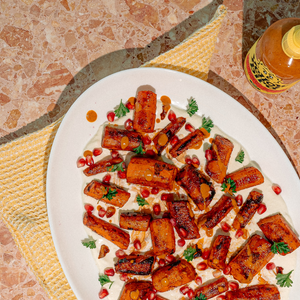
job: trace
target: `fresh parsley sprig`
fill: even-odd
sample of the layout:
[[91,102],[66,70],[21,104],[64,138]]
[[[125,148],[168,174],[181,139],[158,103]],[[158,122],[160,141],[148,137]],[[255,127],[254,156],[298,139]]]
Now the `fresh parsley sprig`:
[[149,203],[144,199],[146,198],[143,198],[139,195],[138,194],[136,200],[139,206],[149,205]]
[[278,273],[276,276],[277,283],[275,283],[281,287],[291,287],[293,282],[290,277],[292,272],[295,270],[290,271],[290,272],[286,274]]
[[99,275],[98,281],[100,282],[101,286],[104,286],[106,284],[111,283],[109,287],[109,289],[110,289],[113,283],[107,275]]
[[82,245],[83,245],[88,248],[93,249],[97,248],[96,247],[96,240],[92,239],[87,239],[82,241]]
[[119,118],[125,116],[126,116],[126,115],[129,111],[129,110],[122,102],[122,98],[120,102],[120,103],[116,110],[114,111],[116,116]]
[[227,192],[232,195],[235,193],[236,193],[236,185],[234,181],[230,178],[229,178],[227,179],[226,179],[224,183],[221,185],[222,189],[225,193]]
[[283,242],[274,242],[272,246],[271,247],[271,251],[275,254],[279,253],[282,254],[282,253],[286,254],[290,252],[290,250],[287,244]]
[[138,147],[133,149],[134,152],[138,154],[145,154],[145,152],[143,148],[142,143],[140,143]]
[[200,295],[193,299],[196,300],[207,300],[207,298],[204,294],[200,293]]
[[198,105],[194,98],[191,97],[189,102],[188,105],[187,113],[188,113],[190,117],[195,114],[198,110]]
[[194,254],[197,252],[195,248],[191,247],[187,247],[186,251],[185,249],[183,255],[188,262],[192,261],[194,258]]
[[238,163],[243,163],[245,155],[244,151],[242,149],[238,154],[236,158],[235,157],[235,161],[240,162]]
[[120,171],[124,172],[123,165],[124,162],[123,161],[121,162],[118,164],[117,164],[107,167],[107,171],[110,172]]
[[106,188],[105,187],[106,194],[104,194],[100,200],[106,198],[109,200],[113,200],[111,199],[116,196],[118,192],[117,191],[116,189]]
[[203,128],[209,133],[210,133],[212,128],[214,127],[214,125],[212,120],[205,117],[203,117],[202,122],[202,127],[199,128]]

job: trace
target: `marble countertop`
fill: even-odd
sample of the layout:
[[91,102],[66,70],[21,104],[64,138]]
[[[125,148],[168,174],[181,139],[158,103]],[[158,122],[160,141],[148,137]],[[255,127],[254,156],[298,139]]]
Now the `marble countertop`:
[[[296,85],[286,92],[279,95],[268,95],[257,92],[248,83],[243,71],[243,60],[248,50],[269,25],[279,19],[290,17],[300,17],[300,5],[298,0],[283,1],[279,0],[163,0],[77,0],[17,0],[13,1],[3,0],[1,2],[0,19],[0,145],[25,134],[41,129],[63,115],[82,92],[96,81],[108,75],[124,69],[138,67],[147,61],[172,48],[195,30],[205,24],[213,15],[218,5],[223,4],[229,9],[223,23],[211,62],[208,82],[222,90],[240,102],[262,122],[277,140],[285,151],[299,174],[300,170],[300,84]],[[36,300],[49,299],[26,264],[2,220],[0,218],[0,298],[12,300],[29,299]],[[68,90],[64,88],[72,80]],[[96,59],[98,64],[92,64]]]

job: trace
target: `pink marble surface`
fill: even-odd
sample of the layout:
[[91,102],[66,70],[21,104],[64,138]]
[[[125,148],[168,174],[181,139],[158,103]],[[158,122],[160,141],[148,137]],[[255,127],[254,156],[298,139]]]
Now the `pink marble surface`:
[[[260,1],[240,0],[167,0],[163,1],[106,0],[75,1],[69,0],[13,0],[2,0],[1,4],[0,17],[0,143],[4,143],[24,134],[32,132],[49,124],[65,113],[75,99],[90,85],[109,74],[125,69],[139,66],[144,62],[173,47],[191,33],[210,19],[218,5],[223,2],[228,8],[228,13],[223,23],[212,60],[208,81],[239,101],[261,120],[282,145],[299,174],[300,170],[300,122],[298,116],[300,109],[300,83],[283,94],[274,96],[258,93],[247,83],[242,66],[243,59],[249,48],[271,23],[278,19],[293,16],[300,16],[300,7],[298,1],[265,0]],[[0,219],[0,299],[30,299],[39,300],[48,298],[22,257],[4,223]]]

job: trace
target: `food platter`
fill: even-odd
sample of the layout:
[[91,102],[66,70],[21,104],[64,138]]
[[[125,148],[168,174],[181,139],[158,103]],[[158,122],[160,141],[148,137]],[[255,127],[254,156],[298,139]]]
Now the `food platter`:
[[[198,114],[209,116],[217,126],[230,136],[237,140],[247,151],[252,160],[258,163],[260,167],[272,182],[280,184],[282,191],[282,196],[285,200],[296,230],[300,232],[300,220],[297,216],[300,206],[298,199],[300,192],[300,183],[297,174],[281,148],[263,125],[248,111],[231,97],[209,84],[192,76],[169,70],[153,68],[139,68],[120,72],[107,77],[96,83],[83,93],[72,106],[66,115],[58,131],[53,144],[50,157],[47,176],[47,203],[49,219],[52,235],[59,259],[70,285],[78,299],[96,298],[100,288],[98,280],[98,270],[88,250],[81,246],[81,241],[87,236],[82,224],[83,206],[81,198],[82,188],[81,175],[76,166],[76,161],[88,142],[95,134],[100,126],[106,119],[106,114],[120,103],[121,98],[124,102],[135,94],[137,90],[149,86],[153,87],[158,95],[168,95],[172,100],[172,104],[181,108],[186,109],[186,100],[192,96],[197,100],[199,107]],[[300,282],[300,273],[295,271],[294,284],[289,299],[295,299],[300,290],[296,283]],[[89,123],[86,119],[86,113],[90,110],[97,111],[98,117],[95,122]],[[295,269],[299,269],[299,262]]]

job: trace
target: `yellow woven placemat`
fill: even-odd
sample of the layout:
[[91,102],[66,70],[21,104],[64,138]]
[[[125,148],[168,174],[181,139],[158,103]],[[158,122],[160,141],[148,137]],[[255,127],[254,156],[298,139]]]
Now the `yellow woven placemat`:
[[[48,161],[52,144],[57,131],[62,119],[59,120],[39,131],[6,144],[0,147],[0,210],[3,218],[24,258],[51,299],[77,299],[70,287],[59,262],[52,239],[48,220],[46,204],[46,177]],[[197,31],[179,45],[144,65],[144,67],[161,67],[184,72],[206,80],[210,62],[221,23],[226,14],[226,9],[222,4],[217,10],[213,18],[208,24]]]

